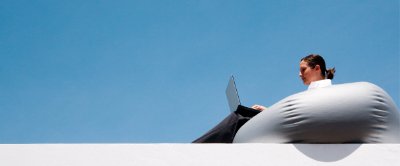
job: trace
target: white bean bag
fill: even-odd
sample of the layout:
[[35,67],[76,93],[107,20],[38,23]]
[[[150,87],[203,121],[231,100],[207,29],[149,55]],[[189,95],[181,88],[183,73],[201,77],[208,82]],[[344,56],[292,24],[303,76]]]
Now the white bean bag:
[[310,90],[298,93],[287,97],[272,106],[267,110],[260,113],[240,128],[234,139],[234,143],[400,143],[400,118],[398,109],[389,95],[379,87],[373,84],[365,82],[358,82],[352,83],[333,85],[328,87]]

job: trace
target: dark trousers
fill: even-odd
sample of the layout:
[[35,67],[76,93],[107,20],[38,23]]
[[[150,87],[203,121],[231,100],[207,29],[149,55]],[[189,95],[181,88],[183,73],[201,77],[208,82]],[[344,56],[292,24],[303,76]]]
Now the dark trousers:
[[239,105],[239,106],[236,111],[227,116],[226,118],[202,136],[192,142],[193,143],[232,143],[235,136],[237,132],[240,128],[242,126],[249,120],[260,112],[260,111],[250,108]]

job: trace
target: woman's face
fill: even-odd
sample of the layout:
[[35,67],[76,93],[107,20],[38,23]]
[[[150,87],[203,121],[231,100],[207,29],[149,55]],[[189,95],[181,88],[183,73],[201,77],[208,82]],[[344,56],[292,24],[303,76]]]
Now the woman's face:
[[313,68],[309,67],[307,63],[308,62],[302,61],[300,63],[300,70],[299,75],[305,85],[308,85],[312,82],[324,79],[321,75],[321,70],[319,65],[317,65]]

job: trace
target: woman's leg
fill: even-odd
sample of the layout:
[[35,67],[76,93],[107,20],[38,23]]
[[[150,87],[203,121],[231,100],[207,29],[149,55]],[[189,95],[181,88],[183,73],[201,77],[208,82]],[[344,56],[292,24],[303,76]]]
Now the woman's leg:
[[235,112],[234,112],[229,115],[222,121],[217,125],[205,134],[192,142],[193,143],[232,143],[237,131],[239,130],[242,125],[243,125],[249,120],[260,112],[256,110],[246,107],[240,105]]

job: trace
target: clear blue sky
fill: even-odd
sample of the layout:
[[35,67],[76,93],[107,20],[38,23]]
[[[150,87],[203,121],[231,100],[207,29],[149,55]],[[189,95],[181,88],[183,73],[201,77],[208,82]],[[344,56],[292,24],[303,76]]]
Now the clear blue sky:
[[388,92],[399,107],[400,102],[399,15],[399,0],[292,0],[282,1],[250,0],[176,0],[172,1],[150,0],[115,0],[111,1],[99,0],[2,0],[0,10],[0,143],[183,143],[190,142],[205,132],[229,114],[225,91],[229,76],[236,75],[238,88],[244,105],[262,104],[271,105],[287,96],[305,90],[298,76],[299,59],[311,53],[316,53],[325,57],[328,67],[337,67],[335,84],[363,81],[374,83]]

